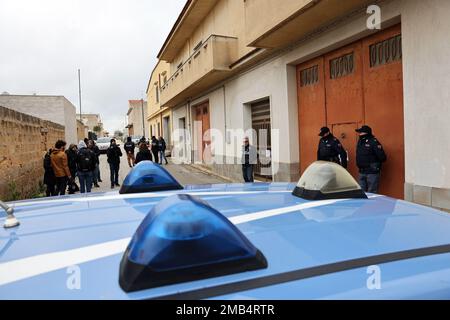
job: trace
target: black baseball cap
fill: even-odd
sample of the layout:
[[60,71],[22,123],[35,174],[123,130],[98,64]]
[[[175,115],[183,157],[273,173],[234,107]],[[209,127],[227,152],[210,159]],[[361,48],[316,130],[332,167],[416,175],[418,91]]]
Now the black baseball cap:
[[370,127],[366,125],[362,126],[361,128],[354,130],[359,133],[363,133],[372,134],[372,130],[371,127]]
[[322,127],[320,131],[319,136],[321,136],[321,137],[328,133],[330,133],[330,129],[327,127]]

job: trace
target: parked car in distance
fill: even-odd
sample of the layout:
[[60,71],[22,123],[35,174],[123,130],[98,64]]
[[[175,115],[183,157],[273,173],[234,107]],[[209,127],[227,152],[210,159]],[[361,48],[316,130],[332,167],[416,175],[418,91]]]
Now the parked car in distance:
[[96,143],[100,151],[100,153],[105,154],[110,145],[111,138],[107,137],[101,137],[103,138],[98,138],[96,141]]

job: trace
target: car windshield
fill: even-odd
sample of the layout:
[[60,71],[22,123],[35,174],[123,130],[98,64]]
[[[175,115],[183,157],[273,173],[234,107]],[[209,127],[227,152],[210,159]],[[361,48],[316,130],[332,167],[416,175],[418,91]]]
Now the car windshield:
[[100,143],[108,143],[110,142],[110,138],[100,138],[95,142]]

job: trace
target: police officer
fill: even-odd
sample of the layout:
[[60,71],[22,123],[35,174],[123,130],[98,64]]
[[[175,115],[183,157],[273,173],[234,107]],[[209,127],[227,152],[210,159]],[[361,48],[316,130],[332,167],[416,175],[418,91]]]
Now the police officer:
[[135,156],[135,143],[133,142],[131,137],[127,137],[127,141],[124,145],[124,149],[127,155],[127,158],[128,164],[130,168],[134,166],[136,161]]
[[380,142],[375,138],[370,127],[365,125],[356,130],[360,137],[357,144],[356,159],[359,170],[359,183],[361,187],[365,192],[378,193],[379,182],[380,178],[382,163],[386,161],[387,157]]
[[323,161],[335,162],[335,163],[339,164],[345,168],[347,168],[347,153],[338,139],[335,137],[333,135],[328,127],[322,127],[319,135],[321,138],[319,142],[317,157],[318,160]]

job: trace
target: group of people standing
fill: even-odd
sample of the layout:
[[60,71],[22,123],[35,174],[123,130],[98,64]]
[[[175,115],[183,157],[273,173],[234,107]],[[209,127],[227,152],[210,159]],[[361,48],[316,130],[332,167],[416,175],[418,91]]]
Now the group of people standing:
[[[374,135],[371,127],[365,125],[355,131],[359,134],[359,140],[356,147],[356,164],[359,170],[359,183],[361,187],[365,192],[378,193],[382,165],[387,159],[386,154],[380,142]],[[348,164],[348,154],[340,142],[332,133],[328,127],[322,127],[319,134],[320,138],[317,153],[317,160],[337,163],[346,169]],[[243,178],[246,183],[250,183],[254,182],[254,174],[253,172],[254,166],[257,162],[257,150],[255,146],[250,145],[248,137],[244,137],[242,152],[242,168]]]
[[[355,130],[359,136],[356,148],[356,164],[359,170],[359,183],[364,192],[378,193],[382,165],[387,159],[386,154],[381,144],[374,135],[371,127],[365,125],[360,128]],[[320,132],[319,136],[321,137],[318,148],[317,157],[318,160],[334,162],[339,164],[347,169],[348,157],[347,151],[343,147],[340,141],[333,135],[328,127],[323,127]]]
[[[93,187],[98,188],[100,187],[98,183],[102,181],[100,175],[100,151],[94,140],[84,139],[77,144],[79,145],[71,144],[66,151],[67,142],[61,140],[57,141],[54,148],[50,149],[46,154],[43,161],[44,171],[44,183],[46,186],[46,197],[69,194],[73,194],[77,192],[86,193],[90,193]],[[138,163],[147,160],[162,164],[163,160],[168,164],[165,154],[166,146],[165,140],[161,137],[153,137],[149,143],[144,137],[139,142],[138,147],[139,151],[135,158],[135,144],[129,136],[124,146],[127,157],[129,166],[132,167]],[[115,139],[111,139],[109,148],[106,150],[107,159],[110,169],[110,174],[111,188],[120,187],[119,181],[120,159],[123,155],[122,151],[117,143]],[[78,177],[79,187],[76,182],[76,177]]]
[[164,159],[166,166],[168,163],[165,153],[167,146],[165,141],[161,136],[158,140],[154,135],[148,143],[144,136],[140,140],[137,146],[139,150],[135,156],[136,145],[129,136],[124,146],[125,151],[127,155],[127,159],[129,167],[132,167],[139,163],[143,161],[152,161],[162,165]]
[[[82,193],[91,192],[93,186],[99,188],[98,182],[102,182],[100,175],[99,161],[100,151],[93,140],[84,139],[84,141],[80,141],[78,146],[72,143],[66,151],[67,142],[61,140],[57,141],[54,148],[50,149],[44,157],[43,165],[44,167],[44,183],[46,186],[46,196],[52,196],[65,195],[66,193],[73,194],[79,191]],[[75,179],[77,176],[79,180],[80,186],[77,185]]]

